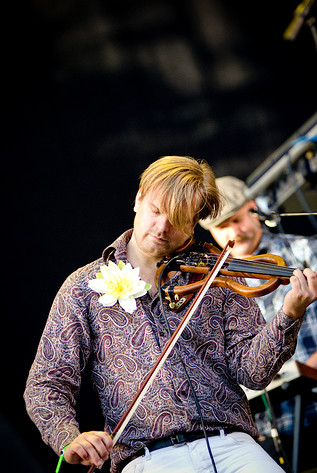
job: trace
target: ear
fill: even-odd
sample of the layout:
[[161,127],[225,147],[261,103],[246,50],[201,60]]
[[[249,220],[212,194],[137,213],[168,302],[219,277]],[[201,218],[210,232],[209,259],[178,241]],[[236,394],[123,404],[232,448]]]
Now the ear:
[[134,210],[136,213],[138,209],[142,198],[141,192],[142,191],[138,190],[135,200],[134,209]]
[[250,200],[249,203],[251,208],[253,208],[255,210],[259,209],[258,208],[256,202],[254,200]]

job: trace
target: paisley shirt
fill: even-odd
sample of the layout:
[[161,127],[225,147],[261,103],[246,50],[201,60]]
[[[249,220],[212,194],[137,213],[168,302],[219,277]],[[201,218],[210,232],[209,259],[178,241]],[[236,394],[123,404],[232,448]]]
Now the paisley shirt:
[[[105,421],[105,430],[110,433],[124,414],[138,388],[157,359],[169,338],[157,294],[153,298],[148,294],[136,299],[137,309],[131,314],[125,312],[118,303],[106,308],[98,302],[99,295],[88,287],[88,281],[94,278],[109,257],[126,262],[126,246],[133,233],[130,229],[105,250],[101,258],[79,269],[67,278],[54,300],[27,382],[25,397],[28,413],[41,432],[43,440],[59,454],[62,448],[76,438],[80,431],[76,419],[75,404],[80,388],[81,374],[90,361],[92,381],[99,398]],[[226,427],[237,427],[257,438],[258,432],[252,418],[248,402],[240,384],[253,389],[264,389],[295,350],[296,339],[302,320],[294,322],[280,310],[270,323],[266,324],[255,301],[237,294],[226,288],[211,287],[176,344],[188,371],[197,395],[207,431]],[[120,462],[154,439],[182,431],[201,430],[198,412],[181,363],[174,349],[165,362],[119,439],[111,455],[111,473],[121,471]],[[187,308],[177,313],[172,312],[164,301],[168,321],[174,330]],[[188,283],[188,273],[177,273],[173,282],[177,285]]]

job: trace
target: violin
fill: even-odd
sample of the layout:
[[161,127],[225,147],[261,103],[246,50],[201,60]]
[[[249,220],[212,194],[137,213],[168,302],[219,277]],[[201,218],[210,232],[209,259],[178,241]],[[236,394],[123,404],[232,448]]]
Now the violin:
[[[174,257],[168,256],[159,262],[155,277],[155,284],[159,288],[159,282],[165,272],[166,277],[162,279],[163,283],[161,287],[172,311],[177,312],[187,303],[200,288],[204,282],[205,277],[213,266],[221,251],[211,243],[203,242],[196,242],[192,237],[184,246],[179,249]],[[281,284],[288,284],[295,268],[287,267],[283,258],[277,255],[267,254],[262,254],[241,259],[237,259],[229,256],[219,273],[213,282],[212,286],[229,288],[235,292],[247,297],[259,297],[267,294],[273,291]],[[189,284],[182,286],[174,286],[170,283],[170,279],[175,275],[177,271],[187,272],[191,273]],[[237,280],[237,277],[262,279],[267,281],[256,287],[250,287]]]

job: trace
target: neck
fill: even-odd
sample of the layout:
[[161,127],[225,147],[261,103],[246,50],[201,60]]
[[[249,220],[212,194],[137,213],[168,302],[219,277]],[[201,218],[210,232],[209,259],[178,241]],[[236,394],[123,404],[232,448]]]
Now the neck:
[[157,264],[162,258],[154,257],[150,256],[140,250],[135,241],[132,234],[132,237],[127,246],[127,258],[133,267],[138,267],[140,270],[140,278],[153,286],[150,291],[150,295],[156,293],[155,279],[155,275],[157,270]]

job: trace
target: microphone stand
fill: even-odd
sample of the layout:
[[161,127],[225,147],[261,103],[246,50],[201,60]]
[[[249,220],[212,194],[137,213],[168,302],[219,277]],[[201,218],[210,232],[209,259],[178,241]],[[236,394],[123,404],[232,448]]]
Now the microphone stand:
[[313,216],[317,216],[317,212],[290,212],[278,213],[274,211],[270,213],[264,213],[264,212],[260,210],[250,209],[250,212],[258,215],[259,220],[265,224],[267,226],[271,228],[278,226],[280,222],[280,217],[284,217]]

